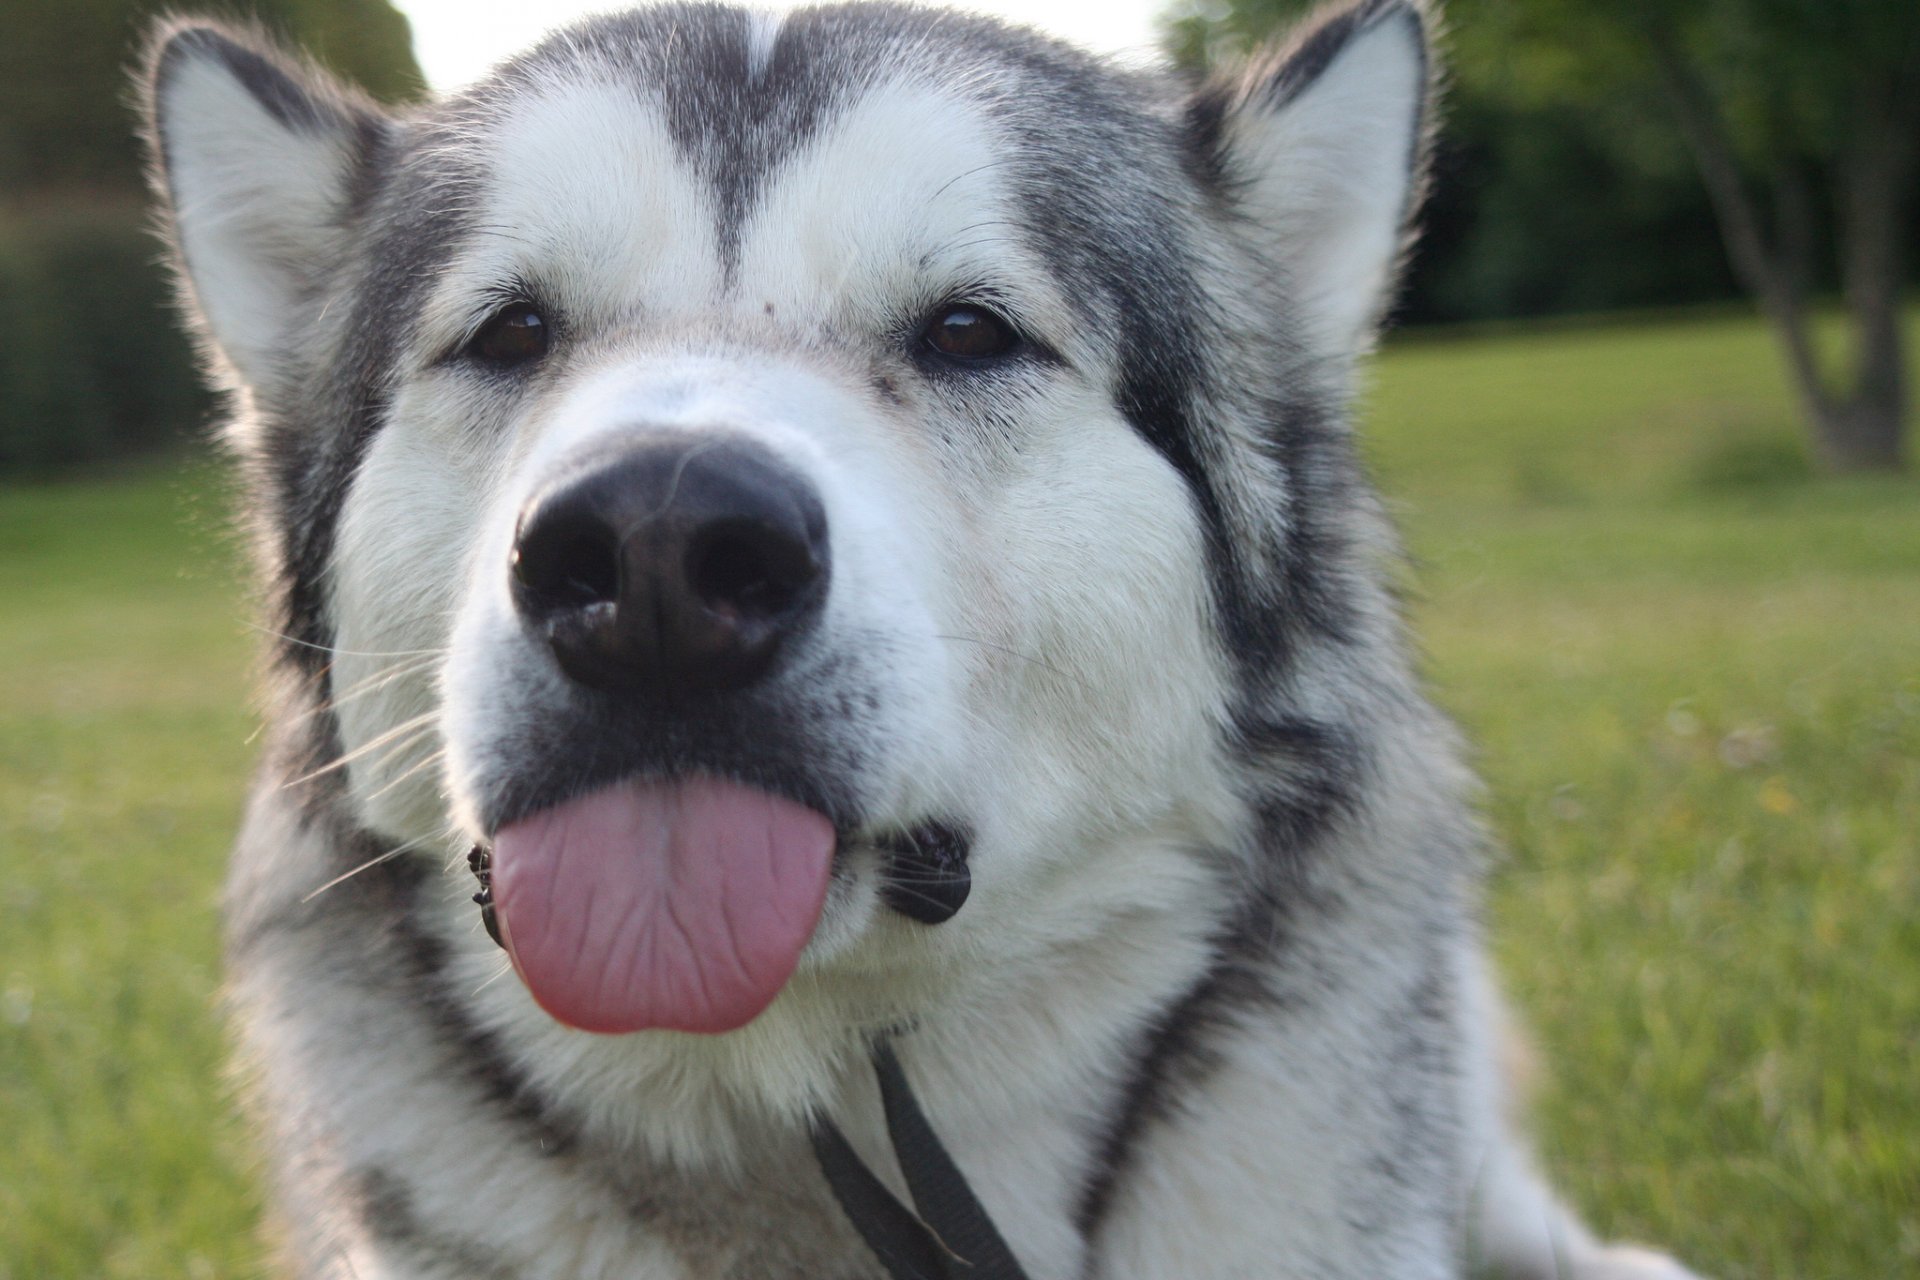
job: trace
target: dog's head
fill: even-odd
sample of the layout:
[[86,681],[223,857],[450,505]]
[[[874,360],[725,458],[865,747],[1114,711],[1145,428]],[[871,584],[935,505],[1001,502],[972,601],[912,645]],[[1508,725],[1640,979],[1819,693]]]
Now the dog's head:
[[394,840],[492,844],[500,913],[527,985],[563,1021],[596,1029],[728,1029],[756,1016],[799,964],[900,964],[960,946],[977,956],[1083,932],[1207,878],[1195,850],[1236,848],[1256,808],[1230,762],[1307,750],[1313,734],[1273,722],[1298,664],[1366,639],[1374,602],[1359,540],[1364,502],[1338,421],[1352,369],[1382,310],[1417,185],[1429,91],[1421,7],[1409,0],[1369,0],[1325,17],[1279,54],[1231,79],[1198,87],[1107,65],[1026,31],[890,4],[805,9],[783,19],[704,5],[667,5],[577,26],[453,97],[397,116],[230,31],[183,24],[157,41],[150,84],[159,178],[193,311],[238,407],[230,430],[262,508],[287,665],[310,676],[317,722],[360,822]]

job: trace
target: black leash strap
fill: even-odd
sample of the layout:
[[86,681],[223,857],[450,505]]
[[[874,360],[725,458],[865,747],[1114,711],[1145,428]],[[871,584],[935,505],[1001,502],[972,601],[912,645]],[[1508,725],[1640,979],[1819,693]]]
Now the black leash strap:
[[810,1135],[816,1158],[838,1203],[892,1280],[1028,1280],[1024,1272],[925,1117],[889,1044],[883,1040],[873,1049],[872,1064],[880,1089],[888,1132],[916,1208],[905,1207],[863,1163],[831,1120],[816,1116]]

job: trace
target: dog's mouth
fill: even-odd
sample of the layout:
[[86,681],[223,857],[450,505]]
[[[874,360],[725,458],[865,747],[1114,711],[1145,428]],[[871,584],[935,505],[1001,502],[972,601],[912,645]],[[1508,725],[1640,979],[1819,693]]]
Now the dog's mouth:
[[[549,807],[501,828],[490,849],[473,855],[488,925],[537,1003],[560,1023],[609,1035],[655,1029],[713,1033],[735,1030],[756,1018],[787,984],[820,920],[841,839],[828,817],[796,800],[725,779],[698,775],[674,779],[633,779]],[[947,824],[929,823],[875,841],[885,860],[882,897],[893,909],[924,924],[939,924],[958,911],[970,888],[965,832]]]

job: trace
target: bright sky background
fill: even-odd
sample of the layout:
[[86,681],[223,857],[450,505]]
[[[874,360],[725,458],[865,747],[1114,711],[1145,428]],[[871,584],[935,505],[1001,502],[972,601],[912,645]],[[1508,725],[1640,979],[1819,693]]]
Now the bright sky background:
[[[541,34],[585,14],[633,7],[624,0],[395,0],[411,21],[416,54],[433,88],[446,89],[474,79],[499,60],[533,43]],[[1169,0],[959,0],[951,6],[990,12],[1050,31],[1102,52],[1145,51],[1154,41],[1154,19]],[[756,7],[776,9],[796,8],[797,0],[761,0]]]

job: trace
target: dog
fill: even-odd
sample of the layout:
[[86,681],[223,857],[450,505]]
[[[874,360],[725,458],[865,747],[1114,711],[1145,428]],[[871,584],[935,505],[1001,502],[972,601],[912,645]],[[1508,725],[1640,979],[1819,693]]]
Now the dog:
[[1326,11],[1237,73],[1194,85],[983,18],[877,2],[768,13],[681,2],[585,21],[438,102],[391,112],[246,31],[176,19],[155,32],[144,82],[158,203],[244,485],[268,634],[267,742],[225,901],[230,1006],[246,1100],[268,1152],[272,1228],[287,1275],[432,1278],[1300,1277],[1685,1280],[1664,1255],[1600,1243],[1545,1189],[1503,1100],[1498,1003],[1476,937],[1483,838],[1456,735],[1421,693],[1395,604],[1396,539],[1359,466],[1347,411],[1418,209],[1434,105],[1430,9],[1417,0],[1362,0]]

